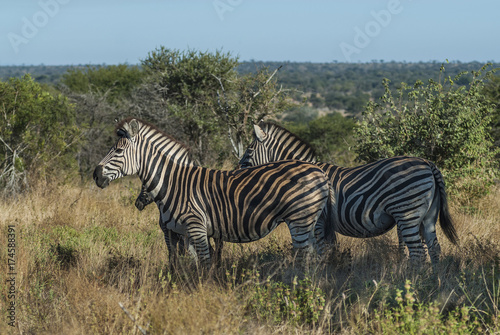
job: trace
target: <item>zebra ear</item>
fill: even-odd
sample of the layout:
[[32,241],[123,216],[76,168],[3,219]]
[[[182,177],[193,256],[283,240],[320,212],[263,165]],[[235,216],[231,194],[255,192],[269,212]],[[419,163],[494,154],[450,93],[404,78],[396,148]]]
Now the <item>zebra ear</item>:
[[261,142],[266,139],[267,135],[261,127],[257,125],[254,125],[254,131],[257,139]]
[[139,125],[136,119],[133,119],[127,123],[126,122],[123,126],[123,130],[120,130],[124,133],[126,133],[126,135],[125,137],[129,138],[133,137],[138,134],[139,129]]
[[129,132],[132,137],[133,137],[138,134],[139,130],[139,125],[136,119],[132,119],[129,123]]

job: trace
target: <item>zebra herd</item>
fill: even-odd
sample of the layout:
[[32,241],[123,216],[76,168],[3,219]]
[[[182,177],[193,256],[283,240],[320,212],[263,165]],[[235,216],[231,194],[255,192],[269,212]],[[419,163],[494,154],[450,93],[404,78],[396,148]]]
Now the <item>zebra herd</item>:
[[[176,264],[178,251],[187,249],[203,264],[210,264],[213,258],[220,258],[223,242],[244,243],[258,240],[269,234],[283,221],[289,228],[294,249],[322,254],[326,246],[335,247],[337,232],[343,235],[362,238],[382,235],[397,225],[400,248],[407,246],[412,260],[420,261],[425,255],[424,242],[427,246],[432,263],[437,264],[440,254],[440,247],[436,237],[435,225],[438,217],[445,236],[455,244],[458,240],[448,209],[446,192],[441,174],[434,164],[424,159],[407,157],[396,157],[353,168],[345,168],[325,163],[317,163],[312,148],[284,128],[271,123],[255,125],[255,136],[240,162],[241,170],[223,171],[197,166],[191,158],[186,147],[148,122],[134,118],[127,118],[116,126],[118,141],[96,167],[93,176],[98,187],[105,188],[111,181],[126,175],[137,174],[142,181],[142,189],[135,206],[140,210],[153,201],[157,204],[160,214],[159,224],[164,234],[171,265]],[[215,251],[211,246],[208,238],[214,238]]]

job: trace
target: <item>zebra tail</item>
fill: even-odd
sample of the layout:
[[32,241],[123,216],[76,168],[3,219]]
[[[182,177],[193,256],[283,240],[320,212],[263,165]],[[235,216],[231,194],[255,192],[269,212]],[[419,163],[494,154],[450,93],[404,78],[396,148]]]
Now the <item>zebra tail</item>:
[[331,245],[336,245],[337,241],[336,240],[336,236],[334,224],[334,215],[333,206],[335,202],[334,193],[334,192],[331,186],[329,188],[329,196],[327,202],[327,207],[325,225],[324,229],[325,239],[326,242]]
[[449,241],[456,245],[458,244],[459,240],[449,209],[447,198],[447,194],[445,188],[445,184],[441,173],[435,165],[431,162],[431,168],[434,175],[435,180],[439,190],[440,196],[440,208],[439,219],[440,225],[445,235]]

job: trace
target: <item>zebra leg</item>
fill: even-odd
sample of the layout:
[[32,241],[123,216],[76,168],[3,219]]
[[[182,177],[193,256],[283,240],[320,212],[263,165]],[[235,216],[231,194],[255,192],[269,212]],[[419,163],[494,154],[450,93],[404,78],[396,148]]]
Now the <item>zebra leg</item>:
[[424,246],[421,239],[420,231],[420,227],[422,219],[418,216],[416,219],[410,220],[398,220],[398,231],[401,231],[401,235],[402,239],[408,248],[409,252],[410,260],[414,263],[422,263],[426,255]]
[[165,243],[166,243],[169,256],[169,262],[170,270],[172,273],[177,266],[178,264],[178,257],[179,253],[184,254],[186,249],[185,237],[168,229],[166,223],[163,222],[160,215],[160,219],[159,221],[160,227],[164,234]]
[[439,243],[437,239],[436,230],[436,223],[438,218],[440,205],[440,201],[439,196],[435,196],[432,204],[429,210],[423,219],[421,233],[422,231],[423,238],[427,246],[430,258],[433,265],[435,265],[439,263],[441,252],[441,248]]
[[173,272],[176,267],[177,267],[178,263],[178,249],[179,241],[182,240],[181,236],[178,234],[170,230],[163,226],[161,222],[160,221],[160,225],[164,234],[164,236],[168,251],[169,255],[169,263],[171,272]]
[[189,254],[196,262],[198,261],[198,257],[195,246],[190,242],[189,237],[185,236],[180,242],[180,246],[182,246],[181,250],[182,250],[183,255]]
[[[174,264],[177,265],[178,263],[178,256],[180,255],[184,256],[189,255],[197,264],[199,261],[199,257],[195,245],[190,241],[189,237],[181,235],[169,230],[168,234],[170,242],[169,243],[169,253],[172,257],[168,259]],[[220,259],[222,250],[222,240],[218,239],[214,239],[215,245],[215,252],[210,243],[208,243],[209,247],[209,254],[214,256],[215,259]]]
[[223,240],[219,238],[213,238],[214,242],[214,250],[210,245],[210,249],[211,255],[214,255],[215,262],[220,262],[222,258],[222,252],[223,244]]
[[[292,244],[294,249],[298,251],[305,251],[310,253],[314,250],[315,240],[315,233],[314,229],[301,229],[299,226],[294,223],[288,224],[292,240]],[[312,224],[311,227],[312,228]]]
[[397,227],[398,245],[398,250],[400,254],[400,255],[403,259],[406,255],[405,252],[405,243],[402,234],[402,228],[399,224]]
[[297,218],[293,221],[286,221],[289,228],[292,239],[292,245],[299,255],[299,258],[303,258],[307,259],[313,252],[315,248],[320,256],[324,248],[324,215],[322,218],[323,208],[325,206],[321,206],[321,209],[315,216],[311,217],[311,213],[308,213],[307,216],[301,218]]
[[189,239],[189,244],[193,246],[197,255],[197,259],[202,265],[207,266],[211,265],[210,245],[207,234],[206,226],[201,223],[193,222],[187,225],[187,231]]
[[[323,210],[314,227],[314,247],[319,256],[324,253],[325,246],[326,224],[332,224],[328,219],[328,212]],[[335,231],[330,232],[329,241],[328,241],[334,249],[334,252],[336,252],[337,244]]]

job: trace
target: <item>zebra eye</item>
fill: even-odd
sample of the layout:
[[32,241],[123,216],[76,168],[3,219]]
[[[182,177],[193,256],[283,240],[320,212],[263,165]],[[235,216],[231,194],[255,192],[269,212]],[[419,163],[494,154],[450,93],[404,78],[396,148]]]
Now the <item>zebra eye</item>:
[[119,154],[123,153],[123,149],[119,148],[117,148],[116,150],[115,148],[115,153],[118,154]]

